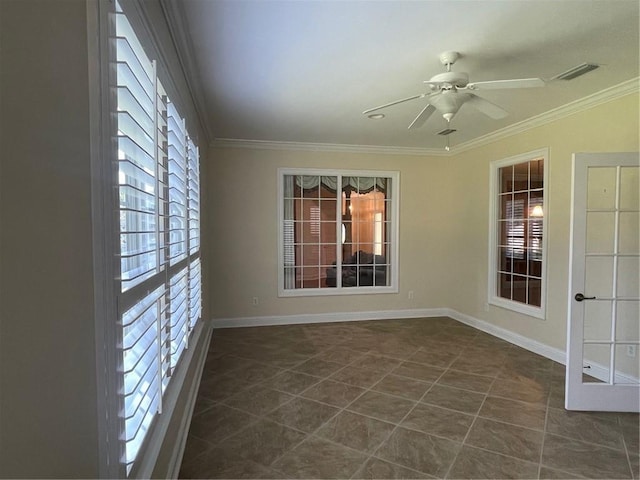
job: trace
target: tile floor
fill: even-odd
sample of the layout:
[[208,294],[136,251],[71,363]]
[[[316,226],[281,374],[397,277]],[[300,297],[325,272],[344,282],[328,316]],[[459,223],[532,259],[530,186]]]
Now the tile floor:
[[635,414],[565,412],[564,407],[564,366],[445,317],[417,319],[229,329],[215,331],[202,380],[180,474],[181,478],[416,478],[640,478],[639,416]]

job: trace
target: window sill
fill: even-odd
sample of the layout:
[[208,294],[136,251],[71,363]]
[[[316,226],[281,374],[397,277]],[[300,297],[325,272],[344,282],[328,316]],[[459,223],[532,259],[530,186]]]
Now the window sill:
[[490,297],[488,303],[491,305],[499,307],[542,320],[546,320],[546,313],[544,307],[534,307],[522,303],[511,301],[497,297]]

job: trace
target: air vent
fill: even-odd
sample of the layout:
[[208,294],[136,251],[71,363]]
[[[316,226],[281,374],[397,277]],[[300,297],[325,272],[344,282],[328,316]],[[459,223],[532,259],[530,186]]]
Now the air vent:
[[590,64],[584,63],[554,77],[554,79],[565,80],[571,80],[583,75],[600,67],[596,64]]
[[456,129],[451,129],[447,128],[447,129],[441,131],[436,134],[441,135],[445,136],[448,135],[457,131]]

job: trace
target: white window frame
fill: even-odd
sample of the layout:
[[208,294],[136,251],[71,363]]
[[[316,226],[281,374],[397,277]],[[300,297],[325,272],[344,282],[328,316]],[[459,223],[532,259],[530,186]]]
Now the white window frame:
[[[400,196],[400,171],[347,170],[333,169],[279,168],[278,174],[278,297],[294,297],[317,296],[373,294],[398,293],[399,231]],[[285,289],[284,217],[284,178],[288,175],[329,176],[374,177],[391,178],[391,205],[389,215],[391,220],[390,247],[389,286],[364,286],[313,288]],[[341,222],[337,221],[337,235],[341,236]],[[341,249],[337,247],[338,263],[342,261]],[[339,200],[336,208],[340,208]],[[341,245],[337,238],[337,245]]]
[[[548,192],[549,148],[543,148],[537,150],[494,161],[490,165],[490,198],[489,203],[490,207],[489,218],[488,287],[488,304],[500,307],[543,320],[546,318],[547,251],[549,200]],[[542,249],[541,282],[541,305],[538,307],[500,297],[497,290],[498,265],[498,222],[500,205],[499,200],[499,172],[500,168],[530,161],[540,159],[544,160],[543,187]]]

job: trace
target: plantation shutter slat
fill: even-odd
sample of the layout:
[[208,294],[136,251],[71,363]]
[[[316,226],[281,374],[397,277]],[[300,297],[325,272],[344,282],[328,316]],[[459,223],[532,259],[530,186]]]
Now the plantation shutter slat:
[[189,248],[189,253],[193,254],[199,250],[200,246],[200,206],[199,197],[200,185],[198,155],[198,150],[191,138],[187,138],[187,158],[188,188],[187,192],[188,208],[188,226]]
[[189,266],[189,326],[191,331],[194,328],[197,322],[201,317],[201,268],[200,259],[196,258]]
[[175,368],[177,362],[186,346],[188,331],[188,267],[182,270],[171,279],[171,328],[171,368]]

